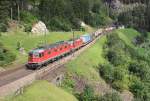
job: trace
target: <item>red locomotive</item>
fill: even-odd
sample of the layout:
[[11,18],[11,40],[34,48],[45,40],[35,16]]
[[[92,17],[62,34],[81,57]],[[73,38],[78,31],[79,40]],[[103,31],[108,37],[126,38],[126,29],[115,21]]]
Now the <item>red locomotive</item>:
[[43,66],[45,66],[55,60],[72,52],[80,48],[81,46],[82,48],[83,42],[81,38],[78,38],[78,39],[67,41],[61,41],[54,44],[43,46],[40,47],[33,50],[29,52],[28,62],[26,66],[31,69],[35,69],[39,68]]

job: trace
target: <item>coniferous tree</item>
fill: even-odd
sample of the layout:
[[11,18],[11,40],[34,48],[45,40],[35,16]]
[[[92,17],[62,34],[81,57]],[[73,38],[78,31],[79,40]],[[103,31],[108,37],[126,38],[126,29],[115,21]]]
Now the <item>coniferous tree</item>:
[[6,31],[7,23],[7,21],[10,16],[9,17],[10,13],[10,1],[8,0],[1,1],[3,0],[1,0],[0,3],[0,31]]

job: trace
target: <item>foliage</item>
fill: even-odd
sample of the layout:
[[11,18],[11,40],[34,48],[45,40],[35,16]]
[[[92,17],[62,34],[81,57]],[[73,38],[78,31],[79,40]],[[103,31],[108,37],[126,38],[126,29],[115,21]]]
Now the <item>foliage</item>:
[[135,97],[135,99],[138,99],[144,101],[148,101],[150,97],[149,93],[148,88],[144,83],[137,79],[135,79],[133,83],[132,83],[130,87],[131,93],[132,91]]
[[149,31],[149,15],[148,17],[149,12],[148,8],[149,6],[147,2],[145,0],[143,4],[141,4],[138,0],[138,4],[135,8],[134,6],[133,9],[130,9],[126,11],[122,11],[119,15],[118,17],[118,21],[126,26],[131,27],[138,29],[144,29]]
[[126,88],[123,81],[125,78],[125,70],[121,68],[117,67],[112,66],[114,65],[107,64],[106,65],[100,66],[100,74],[106,81],[108,83],[111,85],[112,85],[112,87],[120,91],[121,91]]
[[0,23],[0,32],[6,32],[7,30],[7,24],[4,23]]
[[108,64],[105,65],[100,67],[100,74],[107,82],[112,83],[113,82],[115,78],[114,77],[114,67],[112,65]]
[[[108,40],[106,43],[106,46],[104,47],[105,53],[105,57],[109,62],[107,65],[99,66],[100,70],[100,74],[107,82],[111,84],[111,86],[117,90],[121,91],[125,89],[129,89],[134,95],[135,99],[141,101],[148,101],[150,94],[149,95],[150,90],[148,88],[150,87],[149,82],[150,84],[150,71],[149,66],[150,68],[149,59],[149,55],[147,55],[144,53],[143,52],[149,51],[149,47],[140,47],[141,44],[135,46],[133,42],[133,41],[136,37],[140,35],[140,34],[136,34],[139,32],[134,33],[137,35],[133,35],[129,34],[133,31],[129,30],[128,31],[128,35],[127,32],[122,30],[123,31],[117,31],[111,35],[107,36]],[[149,41],[146,40],[148,40],[148,35],[141,34],[141,36],[140,37],[142,36],[145,41],[144,42],[145,46]]]
[[93,97],[95,97],[93,88],[89,86],[85,86],[84,91],[82,93],[77,95],[78,100],[81,101],[92,101],[96,98]]
[[3,47],[3,45],[1,43],[0,50],[0,66],[8,65],[10,63],[15,60],[16,56],[11,52],[9,52],[11,51]]
[[75,86],[75,82],[72,78],[73,74],[72,74],[68,72],[65,76],[65,77],[62,84],[61,83],[61,87],[62,87],[68,91],[71,92],[73,92],[73,90]]
[[22,11],[20,15],[21,15],[21,21],[22,21],[25,28],[26,33],[27,32],[30,32],[32,28],[32,25],[37,22],[37,18],[32,14],[31,13],[26,11]]
[[[71,29],[72,28],[79,28],[79,23],[80,21],[84,21],[87,24],[89,24],[96,27],[102,25],[106,25],[106,23],[110,23],[111,19],[110,21],[109,17],[106,17],[105,10],[101,8],[102,2],[99,0],[92,0],[94,1],[86,0],[54,0],[56,1],[49,0],[45,0],[40,2],[39,9],[41,19],[47,24],[49,29],[54,30],[63,30],[67,31]],[[51,12],[49,13],[44,13],[46,12]],[[75,19],[79,19],[78,21]]]
[[[38,20],[36,19],[41,20],[46,24],[50,31],[51,30],[59,31],[57,30],[70,31],[72,27],[72,29],[79,29],[80,27],[80,21],[82,21],[86,23],[86,24],[90,24],[92,26],[96,27],[109,24],[113,22],[112,21],[109,16],[108,18],[106,11],[106,8],[101,0],[55,0],[20,0],[8,0],[4,2],[0,2],[0,8],[1,6],[0,15],[0,22],[1,20],[0,29],[1,27],[0,31],[6,31],[2,25],[6,24],[7,26],[7,21],[10,17],[11,19],[12,20],[16,20],[25,27],[25,31],[31,31],[31,26]],[[10,13],[10,9],[11,7],[11,11]]]
[[96,101],[122,101],[119,95],[117,94],[119,93],[113,92],[111,93],[107,93],[105,94]]
[[149,70],[149,66],[146,62],[142,61],[138,61],[131,63],[129,66],[129,72],[141,78],[141,80],[143,80],[147,78]]
[[5,0],[7,1],[0,1],[0,32],[4,32],[7,31],[7,23],[9,16],[9,10],[10,4],[10,0]]
[[59,31],[59,30],[66,31],[71,31],[72,25],[69,20],[65,19],[66,18],[61,18],[55,17],[53,18],[48,22],[49,24],[48,28],[52,30]]

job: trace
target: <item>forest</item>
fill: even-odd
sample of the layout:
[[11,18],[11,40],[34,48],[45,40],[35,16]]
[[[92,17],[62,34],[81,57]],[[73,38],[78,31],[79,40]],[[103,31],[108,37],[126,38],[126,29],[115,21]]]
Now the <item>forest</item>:
[[85,23],[95,27],[98,26],[105,25],[111,23],[111,19],[107,16],[106,6],[103,4],[105,3],[100,0],[13,0],[9,0],[5,1],[0,1],[0,14],[1,12],[0,19],[0,30],[2,31],[6,31],[7,29],[8,22],[11,20],[17,20],[19,24],[24,26],[25,27],[25,31],[30,31],[33,24],[37,22],[36,21],[40,20],[44,22],[47,26],[49,30],[56,30],[60,31],[61,30],[66,31],[70,31],[72,27],[72,29],[78,29],[80,28],[79,23],[79,21],[84,21]]

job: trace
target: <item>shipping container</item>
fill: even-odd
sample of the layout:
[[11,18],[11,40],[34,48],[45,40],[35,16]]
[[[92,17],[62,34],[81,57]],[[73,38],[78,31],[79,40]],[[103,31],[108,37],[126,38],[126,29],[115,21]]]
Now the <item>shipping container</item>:
[[87,43],[91,41],[92,39],[91,35],[89,34],[84,34],[86,35],[82,35],[81,38],[85,44],[86,43]]

